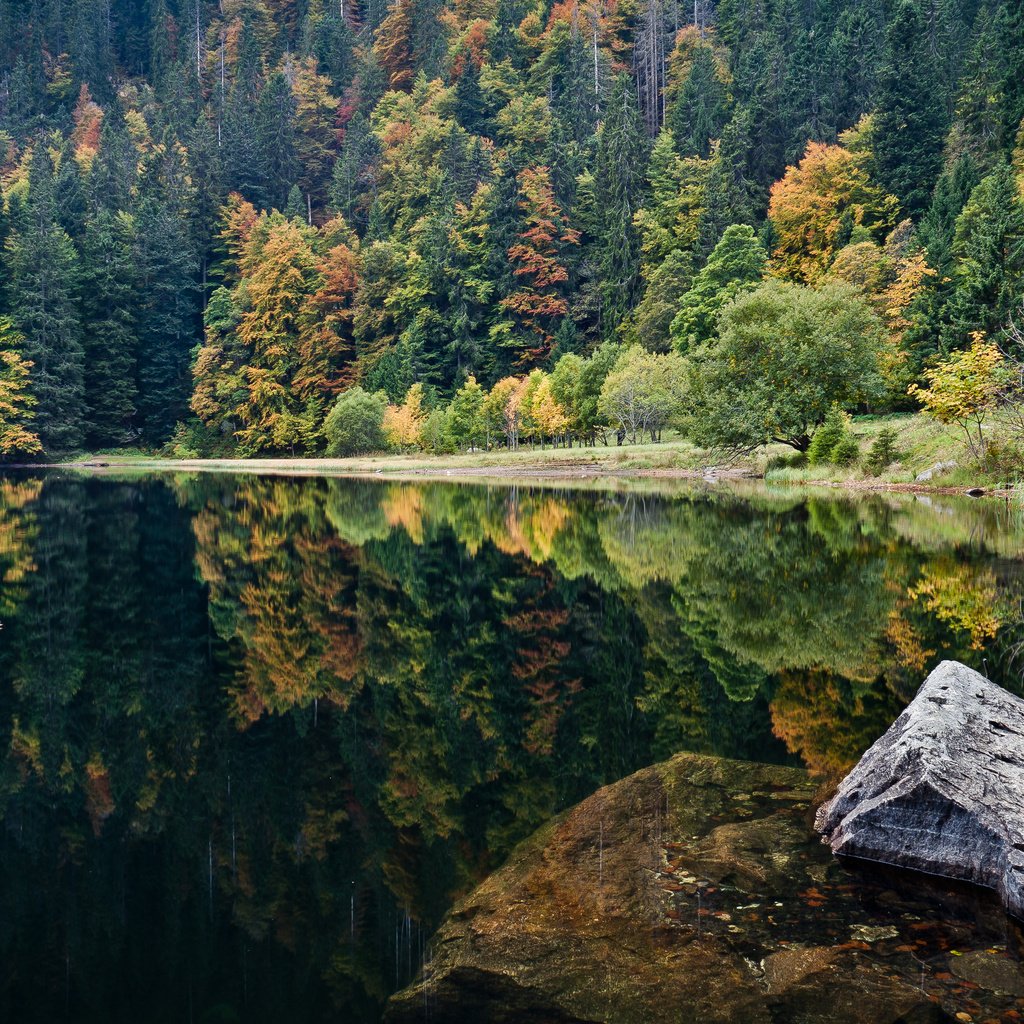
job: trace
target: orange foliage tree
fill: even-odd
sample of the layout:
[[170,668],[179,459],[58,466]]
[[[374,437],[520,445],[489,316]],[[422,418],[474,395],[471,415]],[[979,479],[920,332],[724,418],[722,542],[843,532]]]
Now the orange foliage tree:
[[810,142],[799,165],[788,168],[783,178],[772,186],[769,208],[769,216],[776,235],[776,245],[773,253],[776,273],[783,278],[812,284],[824,275],[856,226],[875,231],[890,227],[896,203],[871,182],[867,169],[871,151],[860,141],[868,126],[863,126],[843,136],[851,147]]
[[569,226],[554,196],[548,167],[526,167],[517,177],[521,196],[519,206],[524,218],[524,227],[517,240],[507,251],[520,287],[501,301],[501,308],[513,318],[496,326],[494,333],[499,343],[517,350],[516,364],[524,366],[535,365],[551,353],[554,328],[568,310],[567,301],[561,293],[561,287],[568,279],[568,272],[562,260],[563,247],[579,244],[579,232]]

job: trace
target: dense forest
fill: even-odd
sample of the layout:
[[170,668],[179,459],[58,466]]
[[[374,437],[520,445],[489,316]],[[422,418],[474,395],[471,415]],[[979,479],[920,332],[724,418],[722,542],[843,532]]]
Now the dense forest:
[[[0,0],[0,447],[7,453],[135,446],[201,454],[322,451],[331,436],[324,423],[339,402],[358,405],[400,445],[433,434],[471,445],[493,430],[512,446],[520,430],[585,437],[609,422],[626,431],[607,377],[728,395],[737,365],[749,365],[744,325],[768,322],[781,337],[823,337],[814,365],[836,365],[835,376],[783,439],[802,450],[832,404],[907,408],[907,391],[938,359],[987,341],[1012,350],[1024,287],[1024,9],[1014,0],[392,0],[147,0]],[[833,359],[851,337],[871,340],[871,373],[855,351]],[[334,432],[337,452],[353,448],[351,411]],[[657,435],[658,411],[632,424]],[[693,436],[717,429],[713,408]],[[779,379],[805,372],[783,364]]]

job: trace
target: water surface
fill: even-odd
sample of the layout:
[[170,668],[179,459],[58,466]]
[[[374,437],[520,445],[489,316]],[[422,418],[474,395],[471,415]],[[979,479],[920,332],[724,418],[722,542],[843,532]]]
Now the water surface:
[[27,1021],[375,1021],[388,994],[412,980],[432,931],[450,904],[503,862],[513,845],[555,814],[610,781],[683,750],[806,767],[822,779],[837,778],[890,723],[939,659],[957,657],[1021,693],[1024,525],[1006,504],[890,496],[861,499],[717,490],[654,493],[198,475],[121,480],[54,475],[0,479],[0,819],[0,1019]]

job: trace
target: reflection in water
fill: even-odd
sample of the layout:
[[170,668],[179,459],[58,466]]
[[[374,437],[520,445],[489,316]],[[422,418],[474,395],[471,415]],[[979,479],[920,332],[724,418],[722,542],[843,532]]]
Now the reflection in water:
[[560,809],[636,768],[684,750],[800,765],[831,778],[845,771],[898,714],[927,670],[944,656],[963,659],[1017,690],[1023,535],[999,505],[928,506],[910,499],[851,501],[727,494],[668,496],[200,475],[139,482],[54,478],[0,480],[0,739],[6,752],[0,777],[0,1019],[94,1021],[375,1019],[387,994],[416,973],[427,937],[451,901],[502,862],[513,845]]

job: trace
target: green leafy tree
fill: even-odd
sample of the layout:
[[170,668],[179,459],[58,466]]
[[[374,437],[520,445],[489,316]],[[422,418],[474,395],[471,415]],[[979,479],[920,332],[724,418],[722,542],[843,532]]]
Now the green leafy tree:
[[384,414],[387,407],[387,397],[379,393],[371,394],[356,386],[342,393],[327,415],[323,429],[327,442],[326,452],[329,457],[358,455],[385,450],[387,445],[383,429]]
[[654,441],[663,428],[675,418],[682,404],[684,395],[684,376],[682,359],[676,353],[664,354],[651,353],[639,346],[631,346],[622,353],[605,379],[601,390],[598,408],[602,417],[627,435],[634,444],[647,432]]
[[746,225],[733,225],[727,229],[705,265],[697,275],[690,290],[683,296],[676,315],[671,324],[671,337],[676,348],[682,352],[709,340],[714,333],[718,316],[723,307],[742,291],[752,289],[763,276],[767,262],[766,254],[752,228]]
[[886,339],[882,323],[854,288],[832,283],[818,289],[772,281],[736,298],[721,314],[718,335],[689,355],[689,434],[697,443],[714,448],[748,451],[775,441],[805,452],[815,428],[823,422],[833,404],[845,408],[879,395],[881,386],[877,360]]
[[454,395],[450,407],[450,427],[451,433],[456,442],[464,446],[477,447],[484,438],[486,429],[484,413],[485,394],[484,390],[474,377],[470,376]]

